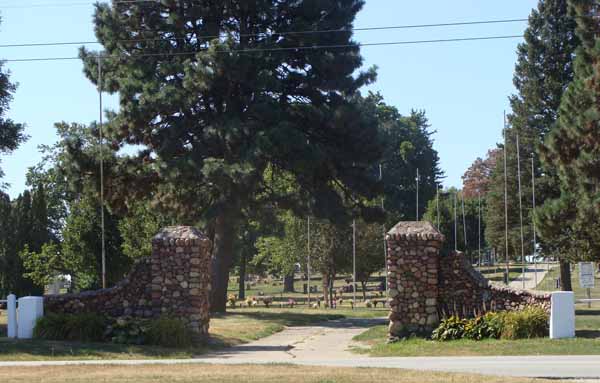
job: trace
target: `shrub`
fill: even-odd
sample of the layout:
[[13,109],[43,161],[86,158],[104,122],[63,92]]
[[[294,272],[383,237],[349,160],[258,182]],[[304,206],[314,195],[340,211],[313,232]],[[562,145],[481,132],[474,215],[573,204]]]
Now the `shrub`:
[[489,338],[493,338],[495,339],[499,338],[503,327],[503,314],[495,312],[490,312],[483,315],[466,321],[465,327],[464,338],[478,340]]
[[467,320],[461,319],[457,316],[452,316],[448,318],[443,320],[442,320],[440,324],[433,332],[431,338],[434,340],[442,341],[453,340],[459,339],[463,337],[465,333],[465,327],[467,323]]
[[548,333],[548,315],[543,308],[536,306],[530,306],[520,311],[513,311],[504,313],[503,318],[503,324],[501,334],[501,339],[518,339],[540,337],[545,337]]
[[114,319],[106,329],[105,335],[111,342],[121,344],[128,344],[141,345],[146,343],[146,334],[149,328],[149,320],[138,319],[130,317],[119,317],[121,318]]
[[166,317],[162,317],[158,319],[151,321],[148,328],[146,340],[146,343],[166,347],[188,347],[192,345],[192,336],[191,332],[181,320],[174,318]]
[[71,314],[58,314],[50,313],[38,319],[34,328],[34,337],[39,339],[54,340],[87,341],[102,341],[104,338],[104,333],[107,322],[104,317],[93,313]]

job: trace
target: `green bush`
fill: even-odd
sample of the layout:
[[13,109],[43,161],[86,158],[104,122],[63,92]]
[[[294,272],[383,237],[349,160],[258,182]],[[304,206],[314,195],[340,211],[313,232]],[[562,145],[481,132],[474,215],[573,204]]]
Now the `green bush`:
[[465,326],[464,338],[476,340],[491,338],[495,339],[499,338],[503,327],[503,313],[493,312],[489,312],[484,315],[468,320]]
[[159,345],[165,347],[188,347],[192,345],[192,335],[190,331],[186,326],[183,321],[175,318],[165,317],[161,317],[161,318],[151,321],[148,328],[146,340],[148,344]]
[[498,312],[490,312],[478,317],[471,319],[461,319],[456,316],[450,317],[442,321],[438,327],[432,332],[432,340],[444,341],[464,338],[476,340],[487,339],[518,339],[540,337],[545,337],[548,333],[548,315],[544,309],[538,306],[530,306],[520,311]]
[[503,318],[503,324],[501,334],[501,339],[517,339],[543,337],[548,334],[548,315],[545,310],[537,306],[531,306],[519,311],[513,311],[504,313]]
[[454,340],[463,338],[465,332],[465,328],[468,322],[467,320],[461,319],[457,316],[452,316],[448,318],[443,320],[442,320],[440,324],[433,332],[431,338],[434,340],[443,341]]
[[104,337],[104,333],[107,321],[104,317],[93,313],[71,314],[58,314],[50,313],[38,319],[34,328],[34,337],[39,339],[54,340],[85,341],[102,341]]
[[150,327],[150,320],[139,319],[130,317],[121,317],[111,321],[111,322],[107,327],[105,331],[105,335],[111,342],[121,344],[128,344],[141,345],[147,343],[147,333]]

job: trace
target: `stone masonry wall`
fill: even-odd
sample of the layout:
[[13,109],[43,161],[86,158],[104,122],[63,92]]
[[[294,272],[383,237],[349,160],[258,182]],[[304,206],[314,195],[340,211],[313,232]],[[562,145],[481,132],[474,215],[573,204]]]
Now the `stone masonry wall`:
[[47,312],[71,313],[94,312],[112,317],[129,316],[140,318],[157,318],[164,314],[183,320],[192,331],[202,336],[208,334],[209,322],[210,260],[211,241],[194,227],[181,226],[163,228],[152,240],[152,256],[138,260],[127,277],[116,285],[110,288],[76,294],[48,295],[44,297],[44,305]]
[[399,222],[387,235],[388,258],[387,262],[390,305],[391,311],[389,317],[390,321],[389,332],[395,336],[402,336],[414,333],[419,334],[425,334],[431,331],[438,323],[438,287],[439,253],[444,237],[427,222]]
[[493,284],[476,271],[462,253],[457,252],[444,256],[439,254],[444,238],[428,221],[419,222],[400,222],[389,231],[386,238],[388,251],[387,268],[388,273],[390,314],[389,334],[393,337],[401,337],[413,334],[428,334],[439,324],[439,318],[454,315],[462,317],[470,317],[490,311],[520,309],[528,305],[539,305],[550,311],[550,295],[531,291],[518,290],[502,285]]
[[452,315],[457,315],[461,317],[473,317],[489,311],[512,310],[517,310],[529,305],[538,305],[549,311],[550,307],[550,294],[526,290],[515,289],[505,285],[493,283],[488,280],[472,266],[462,252],[453,252],[449,255],[440,257],[440,280],[438,285],[439,291],[439,313],[442,318]]

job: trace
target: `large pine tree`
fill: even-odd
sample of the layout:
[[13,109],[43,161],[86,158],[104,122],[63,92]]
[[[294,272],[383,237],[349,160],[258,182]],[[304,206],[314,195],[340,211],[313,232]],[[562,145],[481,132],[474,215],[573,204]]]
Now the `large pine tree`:
[[[9,109],[9,104],[17,87],[10,80],[9,73],[2,68],[2,61],[0,61],[0,154],[6,154],[11,152],[16,149],[19,145],[27,139],[27,137],[24,133],[24,125],[16,122],[5,116]],[[0,167],[0,178],[3,178],[3,172]],[[3,183],[0,183],[0,187],[2,187]]]
[[[546,162],[557,169],[560,177],[561,195],[556,200],[550,201],[539,214],[542,225],[548,226],[548,237],[554,239],[554,245],[563,252],[563,258],[573,261],[599,259],[600,243],[600,227],[598,223],[600,216],[600,87],[600,28],[598,20],[600,14],[598,2],[590,0],[571,0],[570,5],[571,14],[577,21],[577,33],[581,41],[581,45],[576,52],[574,79],[563,96],[561,103],[558,122],[546,140],[542,153]],[[555,216],[560,219],[560,228],[553,227],[552,221],[542,219]]]
[[[363,63],[359,47],[352,39],[352,23],[365,0],[262,0],[258,1],[226,0],[164,0],[160,2],[118,2],[97,4],[95,14],[96,36],[105,48],[102,52],[81,51],[87,76],[97,84],[97,55],[101,54],[105,75],[102,85],[105,90],[120,93],[120,110],[109,121],[108,138],[115,145],[142,145],[145,149],[130,161],[131,169],[138,165],[138,170],[127,175],[144,182],[126,189],[148,192],[163,206],[180,213],[179,223],[197,223],[200,218],[208,218],[213,224],[213,271],[211,309],[224,312],[234,240],[243,209],[267,198],[283,206],[302,205],[320,215],[344,214],[344,202],[357,195],[374,196],[374,183],[366,170],[381,156],[373,115],[358,99],[358,90],[376,77],[373,71],[357,72]],[[263,175],[268,167],[276,178],[282,173],[291,174],[300,188],[294,192],[278,196]],[[337,30],[329,33],[296,33],[310,30]]]
[[[510,97],[511,112],[508,116],[508,127],[505,131],[507,146],[508,214],[509,246],[508,252],[511,258],[520,259],[521,248],[517,170],[517,155],[516,136],[518,135],[520,148],[523,221],[525,228],[525,254],[532,254],[532,219],[531,158],[534,157],[534,169],[536,180],[536,199],[538,204],[560,192],[552,168],[543,168],[537,154],[537,148],[549,132],[556,120],[562,96],[573,75],[573,54],[580,41],[575,34],[575,21],[568,13],[567,0],[540,0],[536,9],[532,11],[524,37],[525,41],[518,46],[518,57],[513,81],[518,93]],[[489,192],[487,196],[486,237],[491,245],[501,253],[505,254],[504,160],[501,152],[492,175]]]

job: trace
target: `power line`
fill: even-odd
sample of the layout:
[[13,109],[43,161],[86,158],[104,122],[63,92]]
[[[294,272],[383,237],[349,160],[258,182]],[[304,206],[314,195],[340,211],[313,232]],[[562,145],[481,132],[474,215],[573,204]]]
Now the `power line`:
[[[7,9],[19,9],[42,8],[65,7],[82,6],[93,6],[96,4],[92,2],[75,2],[59,3],[53,2],[55,3],[34,3],[30,4],[10,5],[4,5],[0,4],[0,8]],[[122,0],[118,1],[113,1],[113,4],[125,4],[148,3],[155,3],[160,4],[159,0]]]
[[[461,26],[487,24],[512,23],[528,21],[525,19],[500,19],[498,20],[485,20],[447,23],[427,24],[401,25],[391,26],[369,27],[346,29],[348,28],[336,29],[290,31],[250,34],[240,34],[236,36],[243,37],[274,36],[331,33],[353,32],[391,30],[407,29],[428,28],[451,26]],[[53,46],[76,45],[100,44],[99,41],[88,41],[52,42],[2,44],[1,43],[0,48],[30,47]],[[186,39],[185,37],[165,37],[163,38],[139,39],[130,39],[116,40],[121,43],[157,42],[155,41],[178,41]],[[226,36],[226,34],[221,35],[217,35],[199,36],[199,38],[208,39],[214,39]]]
[[[435,43],[456,42],[477,41],[496,40],[522,38],[522,35],[504,35],[502,36],[491,36],[442,39],[381,42],[367,43],[345,44],[322,45],[289,47],[269,48],[228,49],[226,50],[215,50],[214,53],[254,53],[302,50],[311,50],[334,49],[352,48],[382,46],[409,45],[414,45]],[[140,57],[157,57],[192,56],[208,49],[203,49],[197,51],[187,52],[149,53],[122,55],[102,55],[101,58],[117,58],[121,57],[125,58]],[[80,60],[79,56],[73,56],[69,57],[50,57],[28,58],[9,59],[1,60],[3,62],[20,62],[53,61]]]

